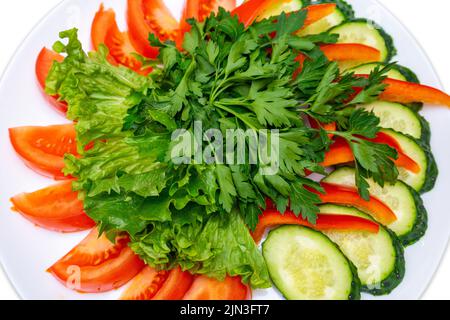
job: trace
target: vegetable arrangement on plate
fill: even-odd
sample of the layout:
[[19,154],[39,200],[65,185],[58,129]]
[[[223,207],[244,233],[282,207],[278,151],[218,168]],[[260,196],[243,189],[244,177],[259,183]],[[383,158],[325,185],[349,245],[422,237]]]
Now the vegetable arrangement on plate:
[[[427,213],[419,195],[432,189],[439,173],[430,148],[430,130],[427,121],[418,113],[423,103],[450,106],[450,95],[422,84],[410,69],[390,62],[396,53],[393,40],[380,26],[369,20],[355,17],[352,7],[344,1],[272,0],[249,0],[236,7],[235,0],[186,0],[181,21],[176,21],[161,0],[128,0],[128,32],[119,31],[114,11],[101,5],[91,25],[92,52],[86,54],[74,29],[61,32],[52,50],[43,48],[36,62],[36,75],[50,102],[74,123],[60,126],[10,128],[11,144],[29,168],[62,182],[35,192],[12,197],[14,209],[35,224],[52,231],[71,232],[93,229],[86,238],[47,270],[66,287],[81,292],[103,292],[126,286],[122,299],[249,299],[253,288],[276,287],[286,299],[359,299],[361,292],[384,296],[401,284],[405,270],[404,248],[420,240],[427,228]],[[215,151],[207,163],[195,157],[197,149],[211,151],[215,142],[206,134],[196,135],[199,122],[205,130],[214,129],[224,136],[233,129],[246,147],[251,142],[247,132],[265,132],[266,141],[277,141],[277,169],[273,173],[258,151],[255,161],[224,161]],[[181,162],[173,162],[173,154],[180,156],[174,135],[177,130],[194,136],[194,145],[182,150]],[[235,154],[226,149],[223,158],[235,160]]]

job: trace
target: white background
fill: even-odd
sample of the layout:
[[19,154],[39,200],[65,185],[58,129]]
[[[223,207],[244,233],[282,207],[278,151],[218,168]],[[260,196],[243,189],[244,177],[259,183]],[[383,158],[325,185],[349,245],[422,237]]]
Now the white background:
[[[424,48],[434,65],[446,89],[450,92],[450,43],[446,34],[450,29],[450,19],[447,18],[450,11],[450,1],[444,0],[427,0],[426,4],[421,0],[379,0],[396,15],[415,36],[419,42]],[[40,19],[52,8],[60,2],[60,0],[16,0],[12,1],[0,1],[0,73],[3,71],[15,50],[27,34]],[[450,299],[450,292],[448,288],[450,281],[450,254],[447,253],[432,283],[425,294],[423,299]],[[1,269],[0,272],[0,299],[18,299],[17,295]]]

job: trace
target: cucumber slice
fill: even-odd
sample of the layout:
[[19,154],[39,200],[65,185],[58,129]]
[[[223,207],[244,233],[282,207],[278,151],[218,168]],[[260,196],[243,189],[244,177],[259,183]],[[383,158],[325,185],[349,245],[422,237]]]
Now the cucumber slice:
[[[387,226],[391,230],[397,235],[404,246],[409,245],[417,241],[424,235],[427,228],[427,213],[424,207],[421,199],[417,192],[402,181],[398,181],[393,185],[380,186],[371,179],[368,179],[370,195],[374,196],[391,208],[398,220]],[[333,172],[323,180],[324,182],[346,186],[355,187],[355,169],[348,167],[342,167]]]
[[380,127],[388,129],[392,129],[403,134],[408,135],[416,139],[421,140],[429,135],[427,126],[423,126],[423,122],[418,114],[402,104],[381,101],[377,101],[365,105],[361,105],[357,107],[373,112],[380,120]]
[[324,235],[308,228],[299,226],[283,226],[271,231],[263,244],[262,249],[272,281],[286,299],[293,300],[344,300],[360,298],[360,283],[354,267],[337,246]]
[[405,154],[416,162],[420,166],[420,171],[416,173],[407,170],[401,167],[398,167],[399,173],[399,179],[407,184],[417,191],[423,193],[429,191],[434,187],[437,177],[437,170],[434,170],[434,158],[427,147],[419,141],[400,133],[390,129],[382,129],[380,131],[388,135],[396,140]]
[[[419,83],[419,79],[409,68],[399,65],[395,65],[390,71],[386,73],[387,77],[397,80],[411,82],[415,83]],[[347,70],[356,74],[369,74],[373,71],[378,67],[382,68],[386,65],[382,63],[368,63],[360,65]]]
[[336,3],[336,10],[331,14],[308,26],[303,29],[297,33],[300,36],[319,34],[327,31],[331,28],[335,26],[339,25],[345,21],[349,20],[354,18],[354,11],[351,5],[343,0],[323,0],[311,2],[313,4]]
[[[360,231],[327,231],[323,233],[339,246],[348,259],[354,264],[358,272],[358,276],[361,281],[362,291],[377,295],[384,295],[389,293],[399,285],[404,277],[405,269],[405,263],[403,246],[396,235],[391,231],[380,225],[380,231],[376,234]],[[368,219],[373,219],[369,216],[354,208],[332,205],[321,205],[319,209],[321,213],[330,214],[339,214],[356,216]]]
[[283,0],[285,1],[280,1],[276,2],[270,7],[266,9],[262,15],[258,17],[258,20],[261,20],[275,16],[277,16],[284,12],[287,13],[300,10],[301,9],[309,4],[309,0]]
[[367,45],[378,49],[381,53],[381,61],[386,62],[390,61],[392,57],[396,54],[396,50],[393,44],[392,38],[380,27],[374,22],[364,19],[355,19],[351,21],[345,22],[327,31],[330,33],[338,34],[339,38],[338,43],[357,43]]

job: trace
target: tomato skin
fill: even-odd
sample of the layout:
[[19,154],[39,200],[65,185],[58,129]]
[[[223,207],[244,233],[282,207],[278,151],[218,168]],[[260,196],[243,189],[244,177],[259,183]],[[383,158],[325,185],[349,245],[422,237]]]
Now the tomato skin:
[[45,176],[53,178],[57,180],[70,179],[61,172],[64,167],[64,155],[67,153],[77,155],[76,136],[75,128],[73,124],[57,125],[42,127],[34,126],[10,128],[9,133],[12,145],[20,157],[24,160],[25,164],[37,172]]
[[158,271],[148,266],[147,266],[131,281],[130,285],[122,295],[120,300],[151,300],[157,293],[164,284],[168,277],[170,273],[167,271]]
[[36,76],[43,93],[48,101],[53,105],[58,112],[65,114],[67,111],[67,105],[64,101],[59,101],[57,96],[48,96],[45,92],[46,79],[54,61],[61,62],[65,59],[63,56],[55,52],[44,47],[40,52],[37,59],[35,67]]
[[91,29],[91,36],[92,44],[95,50],[98,50],[100,45],[103,44],[109,49],[108,61],[113,65],[121,64],[139,73],[146,75],[150,72],[150,70],[142,71],[142,64],[133,54],[136,50],[131,43],[127,32],[121,32],[118,27],[114,10],[111,9],[105,10],[102,3],[94,18]]
[[77,192],[72,191],[71,181],[67,181],[30,193],[23,193],[10,198],[15,210],[34,223],[39,226],[49,230],[61,232],[75,232],[89,229],[95,226],[94,221],[87,216],[84,211],[82,202],[78,198]]
[[194,18],[201,22],[205,20],[212,12],[217,13],[220,7],[221,7],[228,11],[232,11],[236,6],[236,0],[186,0],[181,21],[182,30],[186,31],[187,19]]
[[153,59],[158,56],[158,49],[150,45],[148,39],[150,33],[154,33],[160,40],[164,41],[168,39],[174,40],[178,38],[178,34],[179,24],[172,16],[169,9],[167,8],[162,0],[128,0],[127,18],[129,33],[129,37],[132,44],[136,49],[137,52],[146,57]]
[[193,283],[194,277],[193,275],[186,271],[182,271],[180,267],[171,270],[166,280],[161,288],[151,300],[181,300]]
[[104,292],[119,288],[129,281],[143,269],[145,263],[128,247],[121,251],[118,257],[106,261],[96,266],[80,266],[68,264],[59,261],[47,270],[51,274],[64,285],[69,288],[84,293],[97,293]]
[[197,276],[188,292],[184,295],[183,300],[244,300],[251,299],[251,289],[242,283],[240,277],[233,277],[227,276],[223,282],[215,279],[204,276]]
[[96,266],[101,264],[108,260],[116,258],[120,255],[121,251],[126,248],[129,242],[129,237],[125,234],[118,235],[115,239],[115,243],[113,243],[103,234],[99,236],[98,229],[94,228],[84,239],[67,254],[58,261],[68,265],[87,266]]
[[106,36],[111,27],[116,23],[115,12],[111,9],[105,10],[103,4],[101,4],[99,9],[94,18],[91,29],[91,38],[93,49],[98,51],[100,44],[105,44]]
[[129,237],[123,234],[117,236],[114,243],[110,242],[104,233],[99,238],[97,229],[93,229],[85,238],[67,254],[47,270],[67,287],[76,291],[90,293],[103,292],[118,288],[126,283],[142,270],[144,264],[142,260],[128,247]]

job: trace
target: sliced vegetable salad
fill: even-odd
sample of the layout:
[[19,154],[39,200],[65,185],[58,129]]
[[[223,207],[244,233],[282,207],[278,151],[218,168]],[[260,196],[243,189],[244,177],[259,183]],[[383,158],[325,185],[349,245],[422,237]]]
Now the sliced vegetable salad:
[[[359,299],[361,292],[384,296],[401,284],[405,271],[404,248],[420,240],[427,230],[427,213],[420,196],[434,187],[438,172],[430,146],[430,127],[418,112],[424,103],[450,107],[450,95],[422,84],[412,70],[391,61],[396,52],[394,40],[376,23],[357,16],[346,1],[270,0],[249,0],[238,6],[234,0],[186,0],[180,21],[175,20],[162,0],[127,0],[128,32],[119,31],[114,11],[101,5],[93,20],[91,34],[93,52],[86,52],[78,38],[77,29],[63,31],[51,50],[43,47],[36,61],[36,76],[50,103],[74,123],[60,126],[10,128],[11,144],[27,165],[41,174],[62,181],[45,189],[12,197],[13,208],[35,224],[54,231],[71,232],[93,229],[86,238],[47,270],[66,287],[81,292],[103,292],[125,286],[122,300],[178,299],[250,299],[252,289],[276,287],[286,299]],[[273,172],[259,150],[237,163],[233,151],[222,147],[225,162],[212,146],[218,143],[205,133],[196,134],[199,124],[224,136],[233,129],[246,147],[252,143],[248,132],[264,132],[265,141],[276,141],[277,169]],[[181,162],[173,162],[174,154],[180,157],[178,141],[187,133],[195,143],[181,150]],[[212,151],[209,162],[196,157],[198,149]],[[73,272],[79,275],[74,283]]]

